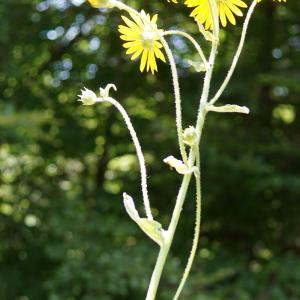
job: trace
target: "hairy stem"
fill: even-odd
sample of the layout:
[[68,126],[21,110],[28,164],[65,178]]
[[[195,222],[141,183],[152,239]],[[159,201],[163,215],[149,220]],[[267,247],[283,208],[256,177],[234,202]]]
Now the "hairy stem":
[[120,103],[116,100],[110,97],[105,97],[107,98],[99,98],[99,102],[108,102],[112,104],[121,114],[129,131],[130,134],[135,147],[140,167],[141,179],[141,183],[144,205],[146,214],[148,219],[153,220],[148,193],[147,182],[147,174],[145,160],[136,132],[128,115],[126,111]]
[[218,10],[217,1],[215,0],[208,0],[209,5],[211,13],[212,18],[213,32],[215,36],[215,37],[219,39],[219,30],[220,32],[219,23],[219,14]]
[[[183,289],[189,275],[196,255],[196,251],[198,246],[200,233],[201,219],[201,182],[200,173],[195,177],[196,185],[196,216],[195,229],[193,243],[190,255],[181,281],[174,297],[174,300],[178,300],[179,297]],[[196,166],[200,171],[200,158],[199,149],[196,145]]]
[[[179,192],[177,196],[176,202],[169,227],[165,235],[166,237],[165,243],[161,249],[152,275],[146,298],[146,300],[154,300],[156,296],[160,280],[165,263],[171,246],[181,213],[191,178],[192,174],[185,174],[183,178],[181,186]],[[205,108],[206,107],[202,106],[201,112],[198,117],[197,124],[198,124],[197,129],[201,136],[205,120],[206,112]],[[194,146],[190,151],[188,163],[190,167],[194,165],[196,157],[196,150]]]
[[257,3],[257,0],[254,0],[249,9],[246,17],[244,22],[241,36],[239,44],[236,52],[229,70],[225,79],[221,86],[215,95],[210,101],[209,104],[213,105],[220,97],[224,91],[228,84],[234,72],[243,49],[247,32],[247,31],[251,17],[253,13]]
[[[166,238],[165,245],[161,249],[151,279],[146,298],[146,300],[154,300],[156,296],[158,287],[164,266],[170,249],[178,222],[181,212],[184,201],[185,201],[186,195],[192,174],[185,174],[177,197],[175,208],[173,213],[171,222],[168,230],[166,233]],[[195,159],[195,151],[191,150],[189,157],[189,164],[192,165]]]
[[190,35],[189,34],[182,31],[174,30],[168,30],[163,33],[164,36],[169,35],[179,35],[184,37],[190,41],[194,46],[198,53],[201,59],[205,66],[207,66],[207,61],[202,49],[198,42]]
[[173,85],[174,89],[175,102],[176,118],[176,125],[178,137],[178,141],[181,155],[184,163],[187,164],[188,159],[183,140],[182,114],[181,103],[181,99],[179,83],[178,74],[174,58],[170,48],[167,43],[165,39],[161,36],[161,41],[165,50],[167,56],[170,64],[172,76]]
[[[166,236],[166,240],[165,244],[161,250],[154,270],[152,275],[151,280],[147,294],[146,300],[153,300],[155,299],[162,272],[171,246],[181,213],[182,209],[186,196],[187,191],[190,181],[192,174],[185,174],[176,200],[175,207],[172,216],[171,220]],[[212,48],[210,59],[211,65],[210,69],[206,73],[199,111],[197,121],[196,129],[199,134],[199,144],[201,137],[207,111],[206,110],[206,104],[209,93],[210,84],[214,62],[217,51],[217,43]],[[196,156],[196,152],[195,148],[192,148],[189,155],[188,166],[190,167],[194,166]]]
[[[171,246],[181,213],[182,209],[186,196],[187,191],[191,178],[191,174],[186,174],[183,178],[182,184],[177,197],[175,206],[167,233],[167,237],[165,245],[160,251],[159,259],[157,260],[155,268],[152,275],[150,285],[147,294],[146,300],[153,300],[155,299],[162,272]],[[217,53],[219,33],[219,25],[218,18],[214,18],[214,33],[216,40],[212,42],[212,47],[209,60],[209,67],[205,75],[202,94],[200,100],[198,115],[196,125],[196,129],[199,135],[199,145],[200,143],[203,129],[205,121],[206,113],[206,104],[208,99],[213,69]],[[195,148],[193,147],[190,152],[188,163],[189,167],[193,166],[195,162],[196,154]],[[212,6],[212,10],[216,13],[216,4],[213,0],[209,0],[209,2],[213,2]]]

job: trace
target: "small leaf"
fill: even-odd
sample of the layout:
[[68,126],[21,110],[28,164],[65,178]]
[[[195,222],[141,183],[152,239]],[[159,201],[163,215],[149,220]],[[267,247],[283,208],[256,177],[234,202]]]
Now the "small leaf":
[[182,175],[189,174],[193,172],[193,170],[191,169],[180,160],[179,160],[172,156],[169,156],[162,161],[170,166],[170,167],[175,169],[178,173]]
[[227,105],[226,105],[218,107],[213,105],[209,105],[207,106],[207,110],[210,111],[222,113],[238,113],[249,114],[250,112],[249,108],[248,108],[244,106],[234,105],[229,104]]
[[124,193],[123,194],[123,200],[126,211],[133,221],[135,221],[140,228],[153,240],[158,244],[162,246],[164,242],[163,231],[161,224],[156,221],[147,219],[148,218],[140,218],[138,211],[136,210],[134,202],[132,198],[128,194]]
[[212,32],[211,32],[207,30],[206,31],[204,27],[196,18],[195,20],[197,23],[199,31],[200,31],[206,40],[212,42],[216,40],[216,39]]
[[164,240],[162,232],[162,227],[160,223],[156,221],[147,219],[145,218],[140,218],[138,222],[138,224],[143,231],[153,240],[161,246],[163,245]]
[[125,208],[129,216],[137,223],[140,218],[138,211],[136,210],[134,202],[132,198],[128,194],[124,193],[123,194],[123,200]]
[[188,60],[187,61],[191,67],[192,66],[195,70],[197,72],[206,72],[206,69],[207,71],[205,64],[203,62]]

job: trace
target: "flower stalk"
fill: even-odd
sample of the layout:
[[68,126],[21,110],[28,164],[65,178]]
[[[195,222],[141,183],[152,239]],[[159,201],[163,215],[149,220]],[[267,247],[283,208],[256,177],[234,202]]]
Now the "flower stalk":
[[96,103],[107,102],[113,105],[121,114],[128,129],[134,145],[136,152],[140,168],[141,180],[141,186],[143,197],[144,206],[147,217],[149,220],[153,220],[148,193],[147,180],[147,174],[146,165],[144,157],[140,143],[130,118],[124,108],[118,101],[111,97],[109,97],[109,91],[112,87],[116,92],[116,87],[112,84],[108,84],[105,89],[100,88],[100,97],[97,97],[95,93],[85,88],[85,90],[82,90],[79,101],[83,103],[83,105],[93,105]]
[[238,47],[228,72],[224,81],[219,89],[209,103],[212,105],[218,100],[226,88],[236,68],[239,59],[243,49],[247,32],[250,20],[257,4],[257,0],[254,0],[251,5],[246,16],[244,23],[240,40]]
[[193,45],[197,51],[201,59],[201,60],[207,69],[207,60],[201,47],[199,44],[192,36],[185,32],[177,30],[168,30],[163,33],[164,36],[171,35],[178,35],[183,37],[190,41]]

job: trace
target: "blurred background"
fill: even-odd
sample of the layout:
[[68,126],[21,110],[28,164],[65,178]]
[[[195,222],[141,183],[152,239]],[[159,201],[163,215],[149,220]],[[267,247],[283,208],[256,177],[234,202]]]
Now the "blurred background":
[[[133,196],[142,213],[142,205],[138,167],[133,145],[120,115],[109,106],[84,107],[75,100],[84,86],[93,90],[112,82],[118,86],[117,96],[132,118],[147,159],[151,200],[156,217],[164,226],[168,224],[181,177],[161,162],[168,155],[178,155],[171,81],[168,65],[160,64],[158,75],[139,74],[139,62],[129,62],[117,33],[117,26],[122,22],[118,11],[95,10],[82,0],[2,0],[0,6],[0,300],[140,300],[144,298],[158,249],[127,216],[123,207],[121,193],[125,191]],[[252,110],[250,115],[209,114],[202,145],[203,205],[203,224],[200,245],[190,279],[181,299],[198,300],[300,300],[300,89],[300,1],[281,4],[266,0],[259,5],[250,26],[247,42],[236,72],[220,102],[246,105]],[[191,187],[159,291],[158,300],[171,300],[183,272],[192,243],[195,209],[195,190]],[[188,68],[187,60],[195,57],[195,51],[180,37],[169,39],[178,64],[183,98],[184,127],[194,124],[203,75]],[[131,1],[126,2],[151,13],[159,13],[159,26],[168,29],[183,29],[194,35],[203,45],[205,52],[209,50],[183,5],[171,6],[165,1]],[[227,71],[239,38],[242,22],[240,17],[237,26],[222,30],[221,45],[212,90],[216,91]]]

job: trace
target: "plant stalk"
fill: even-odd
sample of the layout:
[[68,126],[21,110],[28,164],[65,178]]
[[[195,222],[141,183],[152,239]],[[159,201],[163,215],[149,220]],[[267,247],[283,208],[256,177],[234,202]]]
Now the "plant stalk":
[[[185,174],[177,197],[176,204],[174,209],[169,227],[166,236],[166,241],[165,245],[161,248],[151,279],[146,298],[146,300],[155,300],[156,295],[163,269],[171,246],[181,213],[186,196],[192,174]],[[196,125],[196,129],[199,134],[199,147],[200,143],[203,129],[207,112],[206,109],[206,104],[208,99],[211,81],[215,59],[217,54],[218,42],[218,35],[215,42],[213,42],[209,60],[209,68],[206,73],[204,80],[203,89],[201,97]],[[195,163],[196,155],[196,147],[193,147],[190,151],[188,162],[188,167],[193,167]],[[219,23],[214,23],[215,32],[219,33]]]

